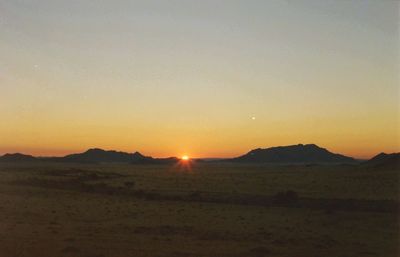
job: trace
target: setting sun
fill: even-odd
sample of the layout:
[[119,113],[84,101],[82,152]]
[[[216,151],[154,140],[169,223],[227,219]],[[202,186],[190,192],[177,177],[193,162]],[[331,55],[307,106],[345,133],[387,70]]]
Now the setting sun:
[[185,161],[189,160],[189,156],[185,155],[180,158]]

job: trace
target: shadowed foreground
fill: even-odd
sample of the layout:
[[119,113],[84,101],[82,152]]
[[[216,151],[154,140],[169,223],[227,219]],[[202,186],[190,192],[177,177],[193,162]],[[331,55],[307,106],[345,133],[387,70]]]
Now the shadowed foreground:
[[152,165],[106,164],[100,165],[38,163],[34,164],[4,164],[0,165],[0,256],[81,256],[85,257],[118,256],[314,256],[398,256],[399,229],[398,222],[398,194],[399,176],[396,170],[380,170],[354,166],[266,166],[231,164],[196,164],[189,169],[165,165]]

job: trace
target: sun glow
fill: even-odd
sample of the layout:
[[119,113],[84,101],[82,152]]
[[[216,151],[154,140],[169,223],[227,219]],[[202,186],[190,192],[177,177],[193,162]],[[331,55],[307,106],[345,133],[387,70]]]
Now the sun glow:
[[189,160],[189,156],[185,155],[180,158],[185,161]]

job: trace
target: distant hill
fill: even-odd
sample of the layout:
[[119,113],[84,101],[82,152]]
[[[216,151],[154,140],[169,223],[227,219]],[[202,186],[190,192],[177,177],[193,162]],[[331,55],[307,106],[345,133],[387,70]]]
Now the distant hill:
[[[312,163],[353,163],[357,162],[353,158],[337,154],[332,153],[325,149],[313,144],[306,145],[300,144],[297,145],[273,147],[264,149],[255,149],[244,155],[233,159],[225,159],[224,161],[251,163],[293,164]],[[1,162],[29,162],[41,160],[41,161],[58,162],[85,163],[102,163],[100,162],[111,163],[150,164],[171,164],[179,162],[181,160],[175,157],[165,158],[154,158],[149,156],[145,156],[138,152],[132,153],[123,152],[111,150],[105,150],[97,148],[93,148],[81,153],[67,155],[63,157],[44,157],[36,158],[32,156],[17,153],[15,154],[6,154],[0,158]],[[212,159],[207,160],[213,162],[222,161],[221,159]],[[206,161],[201,159],[196,159],[197,162]],[[377,158],[378,160],[383,157]]]
[[27,155],[19,153],[15,153],[11,154],[6,154],[0,157],[0,162],[27,162],[38,161],[38,159],[30,155]]
[[57,158],[59,161],[72,162],[90,163],[103,162],[130,162],[133,158],[133,154],[131,154],[124,152],[112,151],[114,150],[108,151],[98,148],[94,148],[86,151],[86,152],[75,154],[68,155],[64,157]]
[[179,161],[179,159],[175,157],[165,158],[156,158],[145,156],[138,152],[136,152],[131,156],[133,157],[131,161],[129,162],[132,164],[167,164],[174,163]]
[[259,148],[251,151],[244,155],[236,158],[230,159],[228,160],[235,162],[258,163],[288,164],[297,163],[352,163],[357,162],[353,158],[338,154],[333,153],[329,151],[314,144],[300,144],[296,145],[274,147],[263,149]]
[[154,159],[151,157],[145,156],[138,152],[136,152],[132,154],[132,158],[129,161],[130,163],[135,164],[139,164],[152,163]]
[[4,156],[0,156],[0,162],[28,162],[37,161],[58,162],[81,163],[119,163],[142,164],[172,164],[180,161],[181,160],[175,157],[165,158],[156,158],[145,156],[138,152],[133,153],[129,153],[111,150],[105,150],[97,148],[93,148],[81,153],[72,154],[61,157],[41,157],[37,158],[30,155],[26,155],[18,153],[12,154],[5,154]]
[[180,160],[176,158],[156,158],[145,156],[138,152],[132,153],[123,152],[111,150],[105,150],[97,148],[94,148],[82,153],[68,155],[64,157],[53,158],[49,158],[49,160],[61,162],[89,163],[99,163],[103,162],[114,163],[120,163],[143,164],[166,164],[176,162]]
[[369,160],[364,162],[363,165],[375,168],[395,169],[399,169],[400,171],[400,153],[391,153],[393,154],[380,153]]

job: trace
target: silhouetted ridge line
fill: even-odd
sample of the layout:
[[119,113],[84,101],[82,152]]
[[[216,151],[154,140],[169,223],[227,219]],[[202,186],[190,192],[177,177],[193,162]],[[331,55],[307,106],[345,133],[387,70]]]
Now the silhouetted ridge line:
[[181,160],[175,157],[163,158],[155,158],[141,154],[140,152],[129,153],[125,152],[110,150],[105,150],[97,148],[93,148],[81,153],[71,154],[61,157],[35,157],[30,155],[26,155],[18,153],[12,154],[6,154],[0,157],[0,162],[26,162],[39,161],[58,162],[81,163],[120,163],[143,164],[173,164]]
[[282,146],[274,147],[263,149],[260,148],[252,150],[246,154],[236,158],[230,159],[229,160],[234,162],[255,163],[273,163],[275,164],[280,163],[284,164],[299,163],[351,163],[356,162],[355,159],[340,154],[336,154],[329,151],[314,144],[297,144],[299,145]]
[[[210,160],[204,159],[195,159],[199,162],[204,161],[228,161],[242,163],[290,164],[319,163],[358,163],[353,158],[339,154],[333,153],[314,144],[299,145],[280,146],[263,149],[259,148],[252,150],[246,154],[235,158]],[[19,153],[8,153],[0,157],[0,162],[23,162],[44,161],[61,162],[84,163],[118,162],[136,164],[172,164],[180,161],[177,157],[161,158],[155,158],[143,155],[139,152],[130,153],[112,150],[105,150],[98,148],[92,148],[84,152],[67,155],[63,157],[36,157]],[[396,168],[400,170],[400,153],[395,153],[389,154],[381,153],[369,160],[362,163],[363,166],[382,168]]]
[[130,153],[122,152],[111,150],[108,151],[96,148],[90,149],[83,153],[77,154],[68,155],[60,159],[61,161],[76,162],[87,162],[91,163],[106,162],[119,162],[135,164],[161,164],[175,162],[179,160],[176,158],[155,158],[143,155],[139,152]]
[[5,162],[28,162],[37,161],[38,159],[30,155],[27,155],[19,153],[15,153],[11,154],[8,153],[0,157],[0,161]]
[[129,162],[132,158],[132,154],[131,154],[124,152],[120,152],[112,150],[105,150],[97,148],[93,148],[86,151],[82,153],[68,155],[64,157],[61,157],[60,160],[70,162],[96,163],[97,162]]
[[384,153],[380,153],[369,160],[364,162],[363,165],[370,167],[376,168],[395,169],[396,169],[400,170],[400,153],[394,153],[388,154]]

